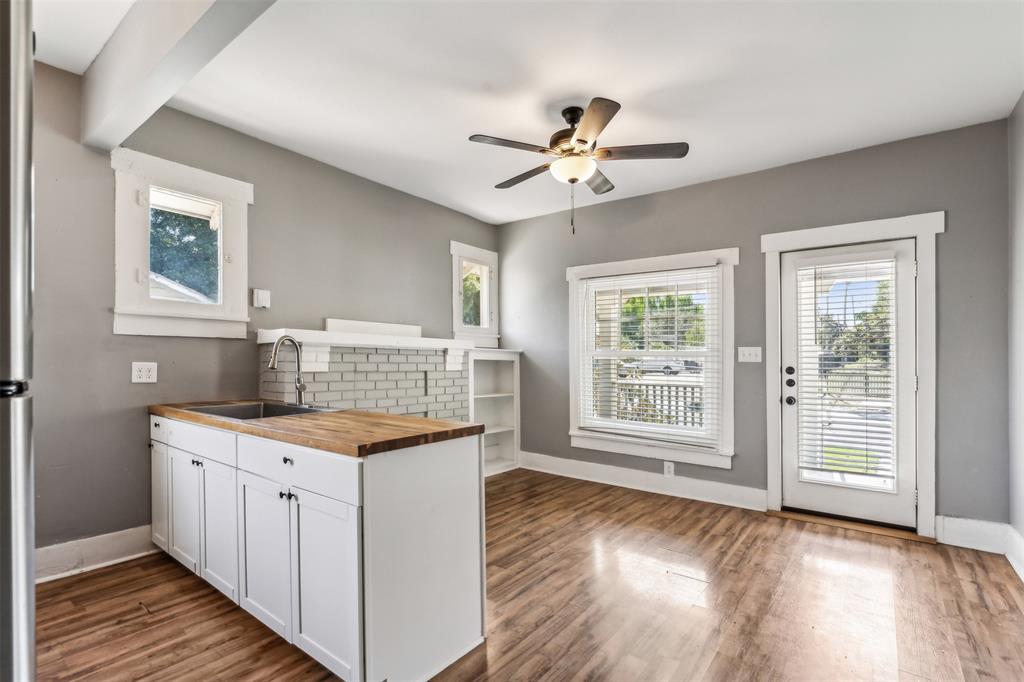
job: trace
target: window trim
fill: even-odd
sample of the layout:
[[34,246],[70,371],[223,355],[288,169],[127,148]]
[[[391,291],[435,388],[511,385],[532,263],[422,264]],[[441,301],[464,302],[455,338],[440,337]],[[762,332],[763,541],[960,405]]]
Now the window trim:
[[[729,248],[571,267],[566,270],[566,279],[569,285],[570,443],[572,447],[590,449],[664,460],[730,469],[734,452],[734,383],[735,339],[734,270],[739,261],[739,248]],[[581,325],[579,293],[582,281],[591,278],[713,266],[719,265],[722,270],[721,298],[722,354],[721,429],[718,448],[709,448],[580,428],[580,406],[579,385],[581,342],[579,330]]]
[[[248,286],[247,221],[248,205],[253,203],[253,185],[248,183],[120,147],[111,151],[111,166],[115,173],[115,293],[113,333],[117,334],[225,338],[246,338],[249,318],[247,299]],[[149,220],[148,211],[151,186],[214,200],[223,205],[220,220],[223,260],[221,267],[221,302],[217,305],[183,302],[157,301],[149,297]]]
[[[473,340],[478,347],[497,347],[500,334],[500,325],[498,303],[498,256],[496,252],[452,240],[450,244],[450,252],[452,256],[452,310],[453,338]],[[461,273],[463,260],[489,267],[490,277],[488,284],[488,303],[491,325],[479,328],[467,326],[462,323],[462,280]]]

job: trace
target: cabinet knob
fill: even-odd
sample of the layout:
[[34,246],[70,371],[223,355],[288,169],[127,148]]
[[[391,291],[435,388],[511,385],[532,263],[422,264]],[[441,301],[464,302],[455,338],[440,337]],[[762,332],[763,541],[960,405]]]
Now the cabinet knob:
[[294,465],[294,460],[291,458],[286,456],[282,458],[284,464],[293,465]]
[[284,499],[286,496],[285,492],[281,491],[279,493],[279,498]]

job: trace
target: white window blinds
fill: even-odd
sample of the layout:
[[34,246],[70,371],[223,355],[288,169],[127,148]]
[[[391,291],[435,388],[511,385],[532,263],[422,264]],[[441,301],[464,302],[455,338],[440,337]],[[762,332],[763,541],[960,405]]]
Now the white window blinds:
[[703,447],[717,448],[721,440],[723,363],[722,332],[722,265],[660,272],[584,279],[578,283],[579,329],[579,427]]
[[801,268],[797,271],[798,425],[798,463],[802,480],[820,480],[824,476],[843,474],[845,482],[892,490],[895,473],[894,457],[896,413],[895,260],[874,261]]

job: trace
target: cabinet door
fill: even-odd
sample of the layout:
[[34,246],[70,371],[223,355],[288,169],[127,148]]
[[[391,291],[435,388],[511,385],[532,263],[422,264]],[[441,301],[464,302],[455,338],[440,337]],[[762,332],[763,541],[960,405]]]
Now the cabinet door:
[[201,494],[201,536],[200,575],[211,584],[234,601],[238,601],[237,579],[238,571],[237,515],[238,509],[236,498],[236,469],[204,457],[200,468]]
[[291,639],[291,606],[289,540],[289,506],[283,485],[243,471],[237,471],[240,605],[281,636]]
[[152,440],[150,445],[151,461],[151,524],[152,542],[163,550],[168,552],[168,513],[168,459],[167,446],[163,443]]
[[362,656],[361,635],[362,629],[360,537],[360,508],[294,487],[289,493],[291,504],[292,642],[333,672],[346,680],[353,681],[362,679]]
[[169,515],[169,553],[192,571],[197,571],[200,548],[200,535],[199,468],[193,455],[172,447],[168,447]]

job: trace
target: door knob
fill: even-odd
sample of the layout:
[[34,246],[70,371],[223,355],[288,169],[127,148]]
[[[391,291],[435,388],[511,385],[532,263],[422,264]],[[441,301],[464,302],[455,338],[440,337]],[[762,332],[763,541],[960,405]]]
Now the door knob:
[[795,397],[791,396],[790,396],[785,399],[786,404],[791,406],[795,404],[797,402]]

